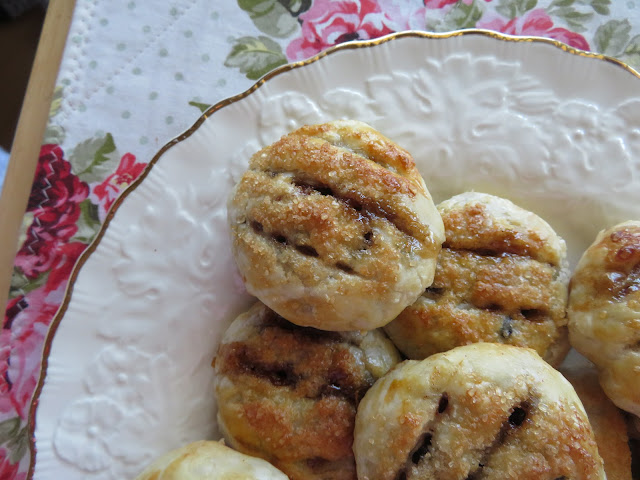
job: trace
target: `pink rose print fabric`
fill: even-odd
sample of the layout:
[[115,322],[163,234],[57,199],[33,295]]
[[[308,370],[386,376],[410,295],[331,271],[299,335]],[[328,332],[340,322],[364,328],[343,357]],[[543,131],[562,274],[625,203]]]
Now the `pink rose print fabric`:
[[287,57],[291,60],[297,60],[307,58],[316,54],[331,46],[351,40],[360,40],[376,38],[390,33],[394,31],[388,24],[389,22],[378,3],[373,0],[347,0],[338,2],[327,0],[316,0],[311,8],[298,18],[302,21],[301,36],[290,43],[287,49]]
[[314,55],[332,46],[352,40],[364,40],[377,38],[398,31],[404,30],[423,29],[425,8],[422,3],[411,1],[385,0],[343,0],[339,1],[325,0],[316,0],[308,11],[300,15],[301,29],[300,36],[292,41],[287,48],[287,59],[292,60],[301,60]]
[[24,480],[26,477],[26,473],[18,471],[19,465],[16,463],[11,461],[9,457],[9,452],[5,449],[0,449],[0,479],[5,480]]
[[527,36],[537,36],[550,38],[560,41],[578,49],[589,50],[590,46],[586,39],[580,34],[569,30],[565,28],[555,26],[551,17],[542,9],[536,9],[528,12],[524,16],[507,21],[501,18],[496,18],[492,20],[478,21],[477,27],[496,31],[512,35]]
[[122,158],[115,172],[109,176],[101,183],[92,185],[91,196],[91,201],[99,206],[99,217],[103,221],[109,209],[122,190],[130,185],[144,170],[146,164],[136,162],[136,157],[128,152]]
[[34,212],[34,221],[27,230],[27,237],[17,255],[16,263],[27,277],[32,279],[50,269],[56,261],[59,247],[68,241],[77,231],[77,222],[80,215],[79,205],[89,194],[89,187],[71,172],[71,164],[64,159],[62,149],[56,145],[43,145],[41,151],[35,175],[34,185],[28,203],[27,212]]

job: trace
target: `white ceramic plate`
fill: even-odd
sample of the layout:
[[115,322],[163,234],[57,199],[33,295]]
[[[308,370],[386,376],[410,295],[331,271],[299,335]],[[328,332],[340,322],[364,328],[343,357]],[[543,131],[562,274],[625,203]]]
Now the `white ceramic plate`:
[[70,298],[55,321],[47,346],[48,362],[35,419],[36,456],[35,479],[131,479],[156,455],[195,439],[217,436],[210,364],[224,327],[251,302],[236,274],[230,253],[225,204],[230,190],[245,169],[250,154],[300,125],[348,117],[367,122],[412,152],[436,202],[471,188],[504,196],[544,217],[566,239],[573,264],[600,229],[629,218],[640,218],[640,79],[623,65],[547,41],[517,40],[474,31],[440,36],[402,34],[362,44],[349,44],[313,60],[277,70],[244,94],[215,106],[190,130],[160,152],[143,180],[130,189],[78,272]]

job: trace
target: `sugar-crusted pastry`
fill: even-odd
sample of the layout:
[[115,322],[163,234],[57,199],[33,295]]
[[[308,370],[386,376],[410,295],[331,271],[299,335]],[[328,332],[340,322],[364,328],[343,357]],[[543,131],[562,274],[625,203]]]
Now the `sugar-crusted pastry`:
[[364,123],[353,121],[337,121],[325,124],[302,127],[253,155],[249,168],[233,192],[228,205],[229,221],[233,236],[233,250],[235,259],[248,291],[288,320],[299,325],[338,331],[373,329],[390,321],[405,307],[413,302],[432,281],[438,252],[444,239],[442,222],[424,182],[410,154]]
[[218,423],[228,444],[242,452],[263,458],[282,470],[293,480],[354,480],[356,476],[352,449],[354,424],[357,405],[370,386],[400,360],[400,356],[392,344],[381,331],[359,332],[329,332],[291,324],[262,304],[258,303],[233,322],[224,336],[215,361],[215,390],[219,406]]
[[578,264],[571,281],[568,310],[570,339],[572,346],[592,361],[599,368],[599,379],[605,393],[620,408],[640,417],[640,221],[627,221],[599,233],[593,244],[585,251]]
[[490,480],[545,480],[570,479],[574,480],[605,479],[602,462],[584,409],[569,382],[531,349],[491,343],[476,343],[434,355],[422,361],[407,360],[379,380],[367,393],[359,406],[356,420],[354,448],[359,480],[420,480],[436,479],[459,480],[477,479]]
[[434,282],[413,305],[409,306],[393,321],[385,327],[387,333],[401,351],[410,358],[418,359],[462,345],[478,342],[494,342],[533,348],[552,365],[559,365],[569,350],[566,323],[567,282],[569,278],[565,243],[546,222],[538,216],[515,205],[511,201],[488,194],[468,192],[453,197],[441,203],[438,208],[444,222],[446,239],[439,257]]
[[266,461],[240,453],[216,441],[197,441],[167,453],[156,460],[134,480],[276,480],[288,480],[285,475]]
[[582,403],[590,421],[598,447],[599,453],[603,460],[607,480],[632,480],[631,465],[631,455],[626,423],[621,411],[607,398],[600,386],[595,368],[563,368],[559,370],[571,383]]

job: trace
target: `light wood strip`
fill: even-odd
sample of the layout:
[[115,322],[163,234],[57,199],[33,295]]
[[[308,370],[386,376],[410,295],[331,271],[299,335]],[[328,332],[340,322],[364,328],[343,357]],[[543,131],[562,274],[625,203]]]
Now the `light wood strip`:
[[39,151],[47,122],[55,84],[75,5],[75,0],[51,0],[45,19],[11,150],[11,154],[0,199],[0,309],[3,313],[8,295],[20,228],[27,204],[39,155]]

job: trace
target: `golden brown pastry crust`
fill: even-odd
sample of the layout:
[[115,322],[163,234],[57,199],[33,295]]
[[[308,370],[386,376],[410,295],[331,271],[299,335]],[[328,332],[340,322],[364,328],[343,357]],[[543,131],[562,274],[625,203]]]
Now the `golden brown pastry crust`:
[[234,239],[233,248],[235,259],[249,292],[294,324],[328,330],[344,331],[376,328],[392,320],[403,308],[412,303],[433,280],[437,255],[444,238],[442,222],[410,154],[365,124],[353,121],[338,121],[332,123],[302,127],[252,156],[249,169],[236,187],[228,205],[229,220]]
[[631,467],[631,453],[629,447],[629,441],[626,422],[621,412],[608,398],[599,385],[597,371],[593,368],[570,369],[561,367],[561,373],[570,381],[582,403],[587,414],[592,427],[600,455],[604,462],[604,467],[608,480],[632,480]]
[[571,345],[598,366],[600,382],[605,393],[620,408],[640,417],[640,221],[628,221],[599,233],[593,244],[585,251],[578,264],[571,281],[568,312]]
[[215,361],[216,378],[215,389],[219,406],[218,421],[227,443],[240,451],[266,459],[286,473],[292,479],[355,480],[355,465],[352,452],[353,428],[357,404],[374,381],[401,359],[389,340],[380,331],[337,333],[296,326],[286,321],[259,302],[253,308],[234,321],[224,336]]
[[606,479],[603,468],[586,414],[571,385],[531,349],[486,343],[479,343],[460,347],[419,361],[407,360],[379,380],[367,393],[359,406],[356,420],[354,449],[359,480],[420,480],[436,479],[459,480],[555,480],[568,477],[573,480]]
[[539,217],[518,207],[508,200],[485,194],[469,192],[451,198],[438,206],[444,222],[446,239],[439,257],[434,282],[413,305],[409,306],[392,322],[385,327],[387,333],[401,351],[410,358],[418,359],[462,345],[479,342],[493,342],[533,348],[552,365],[559,365],[569,350],[566,325],[566,308],[568,273],[565,242]]
[[264,460],[248,456],[235,451],[219,442],[213,441],[197,441],[166,453],[156,460],[139,475],[135,480],[287,480],[286,475]]

